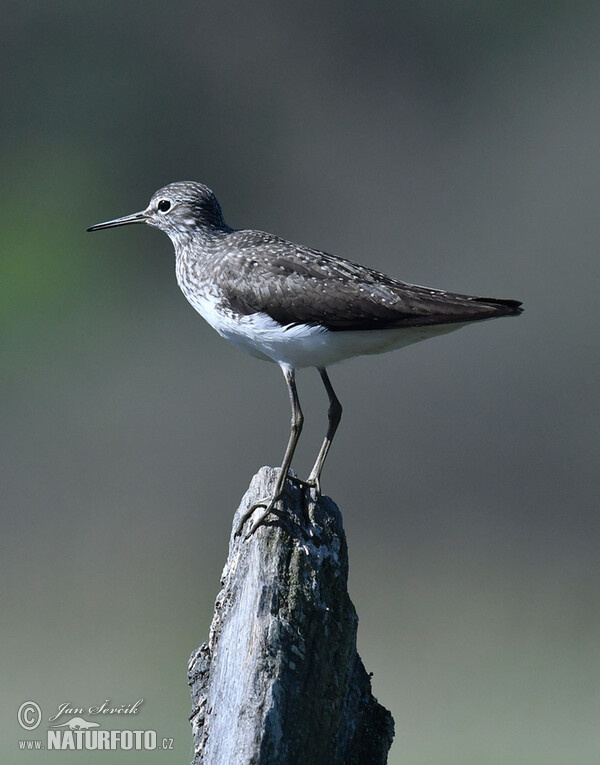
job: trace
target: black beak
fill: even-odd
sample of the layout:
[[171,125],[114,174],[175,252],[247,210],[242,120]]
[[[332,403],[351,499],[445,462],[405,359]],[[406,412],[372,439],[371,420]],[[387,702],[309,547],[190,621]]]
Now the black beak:
[[145,223],[147,220],[147,216],[144,210],[133,214],[94,225],[88,228],[87,231],[94,231],[114,227],[136,223]]

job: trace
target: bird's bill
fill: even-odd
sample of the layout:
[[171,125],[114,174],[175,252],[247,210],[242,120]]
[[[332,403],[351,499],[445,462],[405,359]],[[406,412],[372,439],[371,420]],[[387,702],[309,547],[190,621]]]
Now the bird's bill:
[[145,211],[141,211],[136,213],[126,216],[108,221],[93,225],[86,230],[89,231],[94,231],[114,227],[137,223],[145,223],[147,220],[147,216]]

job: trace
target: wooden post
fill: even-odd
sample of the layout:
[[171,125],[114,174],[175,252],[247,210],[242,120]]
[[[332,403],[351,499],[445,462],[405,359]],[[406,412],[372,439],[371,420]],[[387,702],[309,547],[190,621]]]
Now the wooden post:
[[[188,668],[193,707],[192,720],[195,765],[384,765],[393,736],[392,715],[372,697],[370,680],[356,650],[357,615],[347,591],[348,558],[340,511],[329,498],[316,496],[288,481],[283,510],[278,518],[271,517],[248,539],[232,536],[208,641],[192,654]],[[271,495],[279,470],[264,467],[255,476],[236,513],[233,526],[252,503]]]

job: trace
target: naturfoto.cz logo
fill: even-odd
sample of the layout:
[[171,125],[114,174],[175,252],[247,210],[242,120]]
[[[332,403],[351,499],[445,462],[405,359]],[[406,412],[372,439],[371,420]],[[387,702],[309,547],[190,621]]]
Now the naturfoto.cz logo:
[[[76,707],[67,702],[60,704],[57,712],[48,718],[49,726],[44,739],[18,741],[19,749],[28,751],[39,750],[102,750],[106,751],[117,750],[123,751],[134,750],[157,750],[173,749],[173,739],[165,737],[160,739],[154,730],[127,729],[123,730],[102,730],[99,722],[87,719],[82,716],[105,715],[136,715],[144,699],[140,699],[133,704],[124,704],[113,708],[109,699],[99,706]],[[23,729],[29,731],[38,728],[42,721],[42,711],[40,705],[32,701],[22,703],[17,712],[18,722]],[[57,721],[66,716],[70,717],[64,722]]]

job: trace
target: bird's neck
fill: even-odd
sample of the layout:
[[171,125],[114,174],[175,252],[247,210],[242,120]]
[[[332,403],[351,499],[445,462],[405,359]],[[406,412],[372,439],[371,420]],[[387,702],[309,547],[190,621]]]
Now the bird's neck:
[[219,269],[228,250],[227,238],[232,229],[209,229],[204,227],[195,229],[189,236],[171,236],[174,245],[176,257],[176,271],[178,283],[185,294],[191,300],[190,293],[203,288],[214,280],[215,274]]
[[233,230],[226,226],[219,227],[207,226],[195,226],[193,227],[181,227],[168,232],[178,257],[184,251],[188,250],[199,256],[204,254],[208,255],[221,247],[228,234]]

